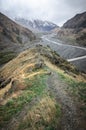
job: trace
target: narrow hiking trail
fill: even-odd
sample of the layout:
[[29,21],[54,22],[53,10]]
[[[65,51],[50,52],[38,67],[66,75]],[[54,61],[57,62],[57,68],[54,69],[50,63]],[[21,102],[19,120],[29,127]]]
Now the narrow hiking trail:
[[54,72],[52,72],[52,73],[49,77],[47,81],[47,83],[48,87],[51,92],[55,97],[57,102],[59,102],[61,104],[62,112],[61,127],[62,127],[61,130],[84,130],[84,129],[79,127],[79,119],[80,121],[79,116],[78,114],[80,113],[77,113],[77,108],[75,103],[72,98],[68,95],[67,90],[66,92],[67,87],[66,83],[62,82],[59,78],[58,74]]

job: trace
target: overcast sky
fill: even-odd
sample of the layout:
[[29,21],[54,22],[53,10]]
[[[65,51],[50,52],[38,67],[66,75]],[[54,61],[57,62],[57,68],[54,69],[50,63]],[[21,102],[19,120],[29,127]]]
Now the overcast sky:
[[84,12],[85,10],[86,12],[86,0],[0,0],[0,12],[1,12],[12,18],[17,17],[23,17],[31,19],[35,19],[48,20],[53,22],[57,24],[57,25],[61,25],[67,20],[75,15],[75,14]]

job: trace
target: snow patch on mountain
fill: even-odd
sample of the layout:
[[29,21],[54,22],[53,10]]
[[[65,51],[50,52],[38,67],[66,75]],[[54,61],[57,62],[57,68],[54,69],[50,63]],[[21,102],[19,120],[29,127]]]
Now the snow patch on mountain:
[[59,26],[57,26],[57,25],[51,22],[47,21],[37,20],[39,19],[33,20],[29,20],[22,18],[15,18],[15,21],[24,26],[32,30],[41,31],[51,31]]

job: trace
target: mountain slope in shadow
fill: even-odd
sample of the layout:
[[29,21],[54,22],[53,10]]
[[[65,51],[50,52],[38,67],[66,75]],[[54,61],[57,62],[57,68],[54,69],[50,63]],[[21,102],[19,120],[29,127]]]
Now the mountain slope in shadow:
[[0,64],[2,64],[8,61],[14,57],[15,57],[16,53],[21,51],[23,47],[27,42],[28,44],[28,46],[32,43],[30,42],[36,38],[34,34],[28,29],[21,26],[17,24],[6,16],[4,14],[0,13]]

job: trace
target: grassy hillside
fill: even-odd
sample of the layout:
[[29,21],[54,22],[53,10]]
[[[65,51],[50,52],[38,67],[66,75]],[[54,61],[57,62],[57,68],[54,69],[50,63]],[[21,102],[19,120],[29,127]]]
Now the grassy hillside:
[[[70,86],[73,86],[72,81],[76,82],[77,85],[74,91],[78,90],[78,95],[82,94],[83,94],[85,100],[85,97],[83,91],[83,86],[85,86],[85,75],[80,73],[75,67],[70,64],[60,57],[57,53],[52,51],[49,47],[44,47],[40,45],[37,46],[23,52],[16,57],[16,58],[12,60],[1,68],[0,71],[0,129],[7,130],[5,129],[12,130],[54,130],[58,129],[60,130],[62,126],[61,121],[62,123],[62,116],[64,115],[62,110],[62,106],[63,106],[59,99],[51,92],[55,89],[54,88],[50,88],[50,83],[48,84],[50,75],[51,76],[53,76],[53,74],[58,75],[58,78],[54,78],[55,81],[59,83],[55,85],[59,85],[63,84],[58,81],[64,82],[63,86],[66,89],[65,83],[71,89],[73,88]],[[68,80],[70,80],[69,85],[68,84]],[[83,102],[85,101],[84,100],[80,98]],[[82,92],[82,93],[79,94],[79,92]],[[83,84],[79,83],[83,82]],[[78,85],[80,86],[82,87],[78,87]],[[72,94],[72,90],[71,90],[71,94]],[[69,89],[66,90],[69,91]],[[56,90],[55,91],[57,94]],[[78,97],[79,100],[79,95]]]

